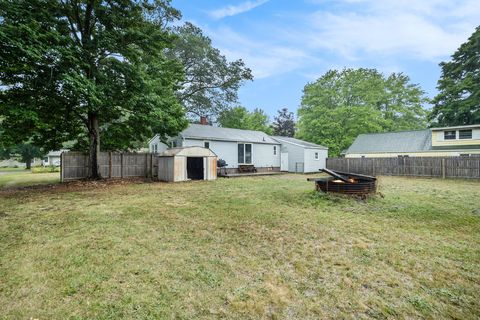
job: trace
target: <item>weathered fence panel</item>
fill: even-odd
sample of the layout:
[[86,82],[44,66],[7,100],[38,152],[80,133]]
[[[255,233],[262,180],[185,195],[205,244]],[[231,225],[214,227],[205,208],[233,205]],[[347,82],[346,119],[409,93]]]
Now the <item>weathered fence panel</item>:
[[[153,177],[157,172],[157,155],[150,153],[127,153],[105,152],[101,152],[99,158],[99,170],[102,177],[107,178],[120,178],[143,177]],[[66,181],[77,180],[87,178],[90,172],[89,164],[90,164],[88,155],[80,152],[64,152],[61,156],[61,180]]]
[[369,175],[384,175],[407,176],[430,177],[480,179],[480,157],[401,157],[395,158],[328,158],[326,166],[329,169]]

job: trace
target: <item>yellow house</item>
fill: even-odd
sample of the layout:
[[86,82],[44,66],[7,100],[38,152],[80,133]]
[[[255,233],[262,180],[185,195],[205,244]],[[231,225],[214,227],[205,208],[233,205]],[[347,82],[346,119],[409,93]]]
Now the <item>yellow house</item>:
[[474,125],[448,127],[411,131],[364,134],[359,135],[346,152],[344,157],[397,157],[401,156],[418,157],[424,157],[433,156],[437,157],[454,156],[480,156],[480,124]]

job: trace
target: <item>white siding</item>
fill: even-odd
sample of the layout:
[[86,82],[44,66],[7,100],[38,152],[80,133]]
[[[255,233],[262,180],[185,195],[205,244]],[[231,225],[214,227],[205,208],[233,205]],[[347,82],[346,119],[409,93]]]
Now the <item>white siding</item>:
[[480,141],[480,129],[473,129],[472,132],[472,139],[479,139]]
[[[209,141],[211,150],[221,159],[225,160],[228,165],[227,168],[238,168],[238,143],[234,142],[203,140],[185,139],[182,146],[204,146],[204,141]],[[273,154],[273,144],[258,144],[252,143],[252,164],[256,167],[280,167],[280,145],[277,145],[277,155]]]
[[[320,168],[321,169],[325,168],[326,164],[326,159],[328,156],[328,152],[327,150],[315,149],[311,149],[305,148],[304,151],[304,173],[318,172]],[[318,153],[318,160],[315,159],[315,153]]]
[[273,150],[275,145],[267,144],[252,144],[252,163],[257,167],[280,167],[280,145],[276,145],[277,149],[277,153],[275,156]]
[[296,172],[297,164],[301,164],[298,167],[300,171],[302,167],[304,162],[304,148],[296,145],[285,143],[283,144],[282,145],[282,151],[288,153],[289,166],[288,171],[291,172]]
[[168,147],[167,145],[160,141],[159,137],[157,134],[149,143],[149,151],[153,153],[154,151],[154,146],[157,145],[157,153],[160,153],[166,150]]

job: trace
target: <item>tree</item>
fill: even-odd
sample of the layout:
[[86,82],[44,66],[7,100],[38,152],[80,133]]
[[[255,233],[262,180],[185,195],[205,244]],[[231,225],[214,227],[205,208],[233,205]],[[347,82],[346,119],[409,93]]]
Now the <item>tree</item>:
[[36,146],[29,143],[23,143],[16,146],[8,148],[4,148],[0,149],[0,159],[19,158],[20,161],[26,163],[26,169],[31,169],[31,164],[33,159],[36,158],[43,157],[44,153]]
[[293,112],[289,112],[287,108],[283,108],[277,111],[277,116],[274,117],[274,121],[272,125],[274,135],[292,137],[295,135],[295,123],[294,116]]
[[88,148],[90,155],[90,176],[95,179],[100,177],[98,166],[101,136],[103,148],[123,150],[134,147],[156,133],[163,135],[175,135],[187,125],[183,109],[175,95],[183,78],[183,68],[179,62],[166,57],[165,50],[173,45],[174,37],[166,25],[179,17],[180,13],[171,7],[169,0],[136,1],[128,0],[97,1],[93,0],[21,0],[0,2],[0,81],[4,87],[0,94],[0,118],[4,117],[1,141],[10,145],[31,139],[34,144],[49,150],[61,148],[63,142],[72,140],[77,141],[77,148]]
[[223,111],[229,108],[232,103],[236,103],[238,98],[237,92],[240,86],[247,80],[253,80],[251,70],[247,68],[242,60],[237,60],[232,62],[228,62],[218,49],[212,47],[211,40],[203,34],[201,29],[190,23],[187,23],[175,29],[176,36],[178,36],[172,48],[168,50],[169,56],[179,59],[185,67],[185,78],[181,83],[181,87],[177,92],[177,96],[191,117],[206,116],[210,118],[215,118]]
[[387,77],[373,69],[345,69],[341,71],[330,70],[315,82],[306,85],[298,113],[299,118],[297,125],[298,129],[297,136],[305,140],[328,146],[330,155],[336,156],[350,145],[359,134],[377,132],[419,129],[426,126],[426,112],[421,105],[427,101],[424,93],[417,84],[411,84],[407,75],[394,73]]
[[262,131],[268,134],[271,134],[271,129],[269,126],[269,119],[263,110],[256,108],[253,112],[249,112],[246,108],[239,106],[221,112],[218,118],[218,122],[222,127],[231,128],[250,130]]
[[448,62],[444,62],[440,63],[442,71],[441,76],[437,87],[439,91],[438,95],[433,99],[434,106],[429,117],[436,125],[443,126],[468,125],[480,123],[480,25],[470,37],[467,42],[462,44],[452,56],[452,60]]

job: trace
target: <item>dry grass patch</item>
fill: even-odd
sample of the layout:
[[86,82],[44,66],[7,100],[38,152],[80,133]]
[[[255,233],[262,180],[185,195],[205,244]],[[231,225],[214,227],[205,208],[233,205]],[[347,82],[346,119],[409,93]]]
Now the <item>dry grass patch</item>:
[[322,195],[312,191],[314,185],[298,174],[286,176],[225,179],[212,182],[122,184],[105,187],[86,186],[60,192],[17,191],[0,198],[0,299],[0,318],[96,318],[107,319],[130,318],[145,319],[170,318],[193,319],[229,318],[233,319],[284,318],[308,319],[331,318],[480,318],[480,216],[479,207],[480,185],[479,181],[469,181],[383,177],[379,186],[385,198],[373,198],[363,202],[341,197]]

